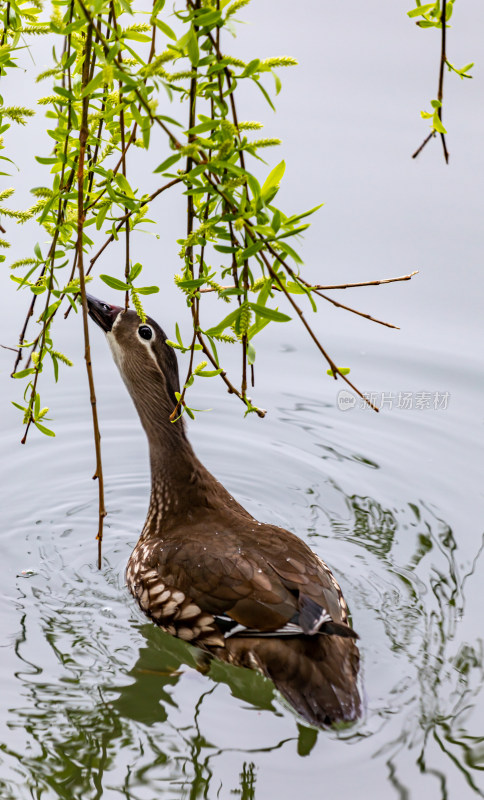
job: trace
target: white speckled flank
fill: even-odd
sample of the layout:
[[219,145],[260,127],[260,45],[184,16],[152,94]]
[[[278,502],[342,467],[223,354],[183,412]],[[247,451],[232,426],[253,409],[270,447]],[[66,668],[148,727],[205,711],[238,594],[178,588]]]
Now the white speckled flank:
[[140,543],[149,538],[151,532],[161,530],[163,520],[167,513],[176,511],[178,505],[176,496],[171,489],[168,481],[159,479],[156,481],[152,481],[152,485],[149,510],[140,538]]
[[218,630],[213,615],[202,612],[200,607],[176,587],[165,584],[159,570],[145,567],[150,560],[152,548],[156,543],[140,540],[129,559],[126,572],[126,579],[128,588],[137,601],[140,609],[165,631],[186,641],[197,641],[203,645],[223,646],[224,640]]

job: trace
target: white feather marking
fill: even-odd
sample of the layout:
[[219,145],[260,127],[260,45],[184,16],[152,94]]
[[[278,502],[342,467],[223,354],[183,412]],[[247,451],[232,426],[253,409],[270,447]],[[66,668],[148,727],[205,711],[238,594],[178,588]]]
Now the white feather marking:
[[114,333],[114,329],[117,322],[121,315],[120,313],[115,321],[112,330],[106,333],[107,340],[109,345],[115,362],[122,375],[123,373],[123,362],[125,356],[123,350],[118,343],[115,338]]
[[150,590],[150,595],[153,601],[156,602],[158,598],[158,596],[166,592],[165,587],[162,583],[151,589]]
[[201,610],[196,604],[191,603],[188,605],[179,612],[178,619],[180,620],[189,619],[197,617],[200,614]]
[[180,627],[177,632],[178,637],[183,640],[187,641],[191,641],[194,637],[194,633],[191,628],[185,627]]
[[178,604],[172,599],[171,599],[161,608],[162,616],[169,616],[173,614],[176,609]]

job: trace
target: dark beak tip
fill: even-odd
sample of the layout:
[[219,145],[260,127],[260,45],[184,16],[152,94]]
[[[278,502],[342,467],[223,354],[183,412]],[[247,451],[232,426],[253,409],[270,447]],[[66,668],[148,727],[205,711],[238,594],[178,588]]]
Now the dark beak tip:
[[106,333],[111,332],[115,319],[122,310],[121,307],[111,305],[103,301],[101,301],[91,295],[86,293],[86,298],[88,306],[88,313],[92,320]]

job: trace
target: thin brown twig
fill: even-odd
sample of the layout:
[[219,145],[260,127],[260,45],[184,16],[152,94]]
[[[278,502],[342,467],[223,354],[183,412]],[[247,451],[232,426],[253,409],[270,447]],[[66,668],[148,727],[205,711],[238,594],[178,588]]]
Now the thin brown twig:
[[323,290],[336,290],[369,286],[389,284],[390,283],[410,280],[414,275],[418,274],[418,270],[415,270],[406,275],[388,279],[384,279],[360,282],[335,285],[319,285],[321,284],[312,285],[312,289]]
[[436,133],[437,132],[433,129],[424,140],[422,143],[412,155],[412,159],[415,159],[425,147],[430,140],[431,138],[435,137]]
[[[333,285],[307,284],[307,287],[316,290],[340,290],[344,289],[387,284],[394,282],[410,280],[414,275],[418,274],[418,270],[415,270],[406,275],[393,278],[353,283]],[[217,289],[212,287],[205,288],[199,288],[197,291],[201,293],[207,293],[217,291]],[[239,287],[234,285],[232,286],[222,286],[218,288],[224,290],[237,288]],[[273,290],[280,291],[278,286],[274,285],[272,287]]]
[[[83,258],[83,229],[85,217],[84,204],[84,164],[87,140],[89,135],[88,120],[89,97],[85,96],[82,102],[82,118],[79,139],[78,184],[78,205],[77,238],[78,266],[82,307],[83,330],[85,347],[85,358],[90,394],[96,458],[96,469],[93,477],[98,480],[98,499],[99,503],[98,516],[98,532],[96,537],[98,542],[98,569],[102,568],[102,546],[104,519],[106,515],[104,496],[104,484],[101,451],[101,437],[98,420],[97,405],[91,361],[85,276]],[[89,70],[93,27],[89,25],[86,37],[85,52],[85,58],[83,67],[82,84],[83,88],[87,85],[89,78]]]
[[[267,243],[267,248],[272,255],[281,263],[295,281],[304,285],[309,290],[337,307],[339,307],[377,323],[392,328],[397,329],[399,327],[373,317],[370,315],[340,303],[324,294],[317,288],[299,276],[297,276],[292,269],[282,257]],[[259,233],[259,238],[262,238]]]
[[[242,346],[242,370],[241,393],[243,398],[246,398],[247,384],[247,372],[248,360],[247,356],[248,346],[248,338],[246,330],[242,336],[241,342]],[[233,121],[240,143],[240,133],[230,71],[224,66],[224,73],[227,85]],[[208,35],[212,45],[215,49],[217,59],[220,61],[222,57],[220,50],[220,29],[217,27],[216,40],[209,31]],[[242,275],[244,295],[244,303],[247,303],[248,287],[248,277],[249,263],[247,259],[243,267]],[[234,253],[232,259],[232,271],[235,285],[239,287],[239,279],[237,262]],[[221,72],[218,72],[218,82],[220,102],[224,103],[222,80]],[[239,159],[241,167],[245,170],[245,160],[243,150],[239,149]],[[232,243],[236,240],[234,234],[232,223],[229,221],[229,226]],[[254,385],[254,372],[253,365],[251,365],[251,381],[253,387]],[[246,183],[244,190],[249,203],[249,190]],[[237,300],[240,307],[242,303],[241,297],[238,294]],[[220,0],[217,0],[217,10],[220,10]],[[188,0],[189,4],[193,6],[192,0]]]
[[[446,61],[446,0],[442,0],[441,25],[441,29],[442,33],[441,38],[441,56],[439,74],[439,85],[437,98],[441,104],[438,110],[438,115],[441,122],[442,122],[442,109],[443,95],[444,73],[444,69]],[[441,131],[440,135],[442,143],[445,161],[448,165],[449,159],[449,154],[447,149],[445,135]]]
[[[188,129],[190,130],[195,124],[198,70],[196,66],[192,69],[195,73],[190,82],[189,105],[189,112]],[[187,238],[191,235],[193,228],[194,210],[193,195],[189,194],[187,198]],[[192,275],[193,275],[193,247],[189,246],[186,250],[186,257],[188,261]],[[191,172],[193,161],[192,157],[188,155],[186,165],[186,174]],[[200,8],[200,0],[196,0],[195,8]],[[193,135],[191,133],[188,140],[189,144],[193,139]]]
[[[129,217],[126,222],[125,231],[125,278],[127,284],[129,282],[130,266],[130,232]],[[120,114],[121,138],[122,147],[123,153],[125,150],[125,139],[124,116],[124,111],[121,107]],[[122,165],[122,175],[126,178],[127,173],[125,156],[124,155]],[[125,310],[128,310],[129,306],[129,290],[126,290],[125,295]],[[120,101],[121,103],[122,94],[121,83],[120,86]],[[125,215],[128,214],[128,209],[125,205]]]
[[377,323],[387,327],[395,329],[399,329],[399,327],[393,324],[375,318],[368,314],[364,312],[359,311],[353,308],[343,304],[324,294],[318,290],[313,288],[313,292],[318,296],[327,301],[335,306],[343,309]]
[[[357,310],[351,307],[345,305],[331,298],[319,291],[319,287],[311,286],[308,288],[321,298],[338,307],[342,308],[379,324],[395,329],[399,329],[399,327],[393,324],[377,319],[366,313]],[[196,290],[201,293],[206,293],[234,288],[239,288],[234,286],[232,287],[218,287],[216,288],[210,287],[203,289]],[[271,289],[277,291],[281,291],[280,285],[272,285]],[[239,302],[240,300],[240,296],[238,296]]]

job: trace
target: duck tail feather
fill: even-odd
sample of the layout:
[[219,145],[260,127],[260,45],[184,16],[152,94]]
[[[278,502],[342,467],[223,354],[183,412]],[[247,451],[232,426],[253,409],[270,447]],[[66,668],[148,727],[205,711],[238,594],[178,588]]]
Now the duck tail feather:
[[340,636],[302,636],[289,639],[233,639],[226,642],[233,663],[258,669],[273,681],[276,687],[300,715],[310,724],[320,727],[343,722],[354,722],[361,714],[361,704],[357,683],[359,663],[359,652],[354,640]]

